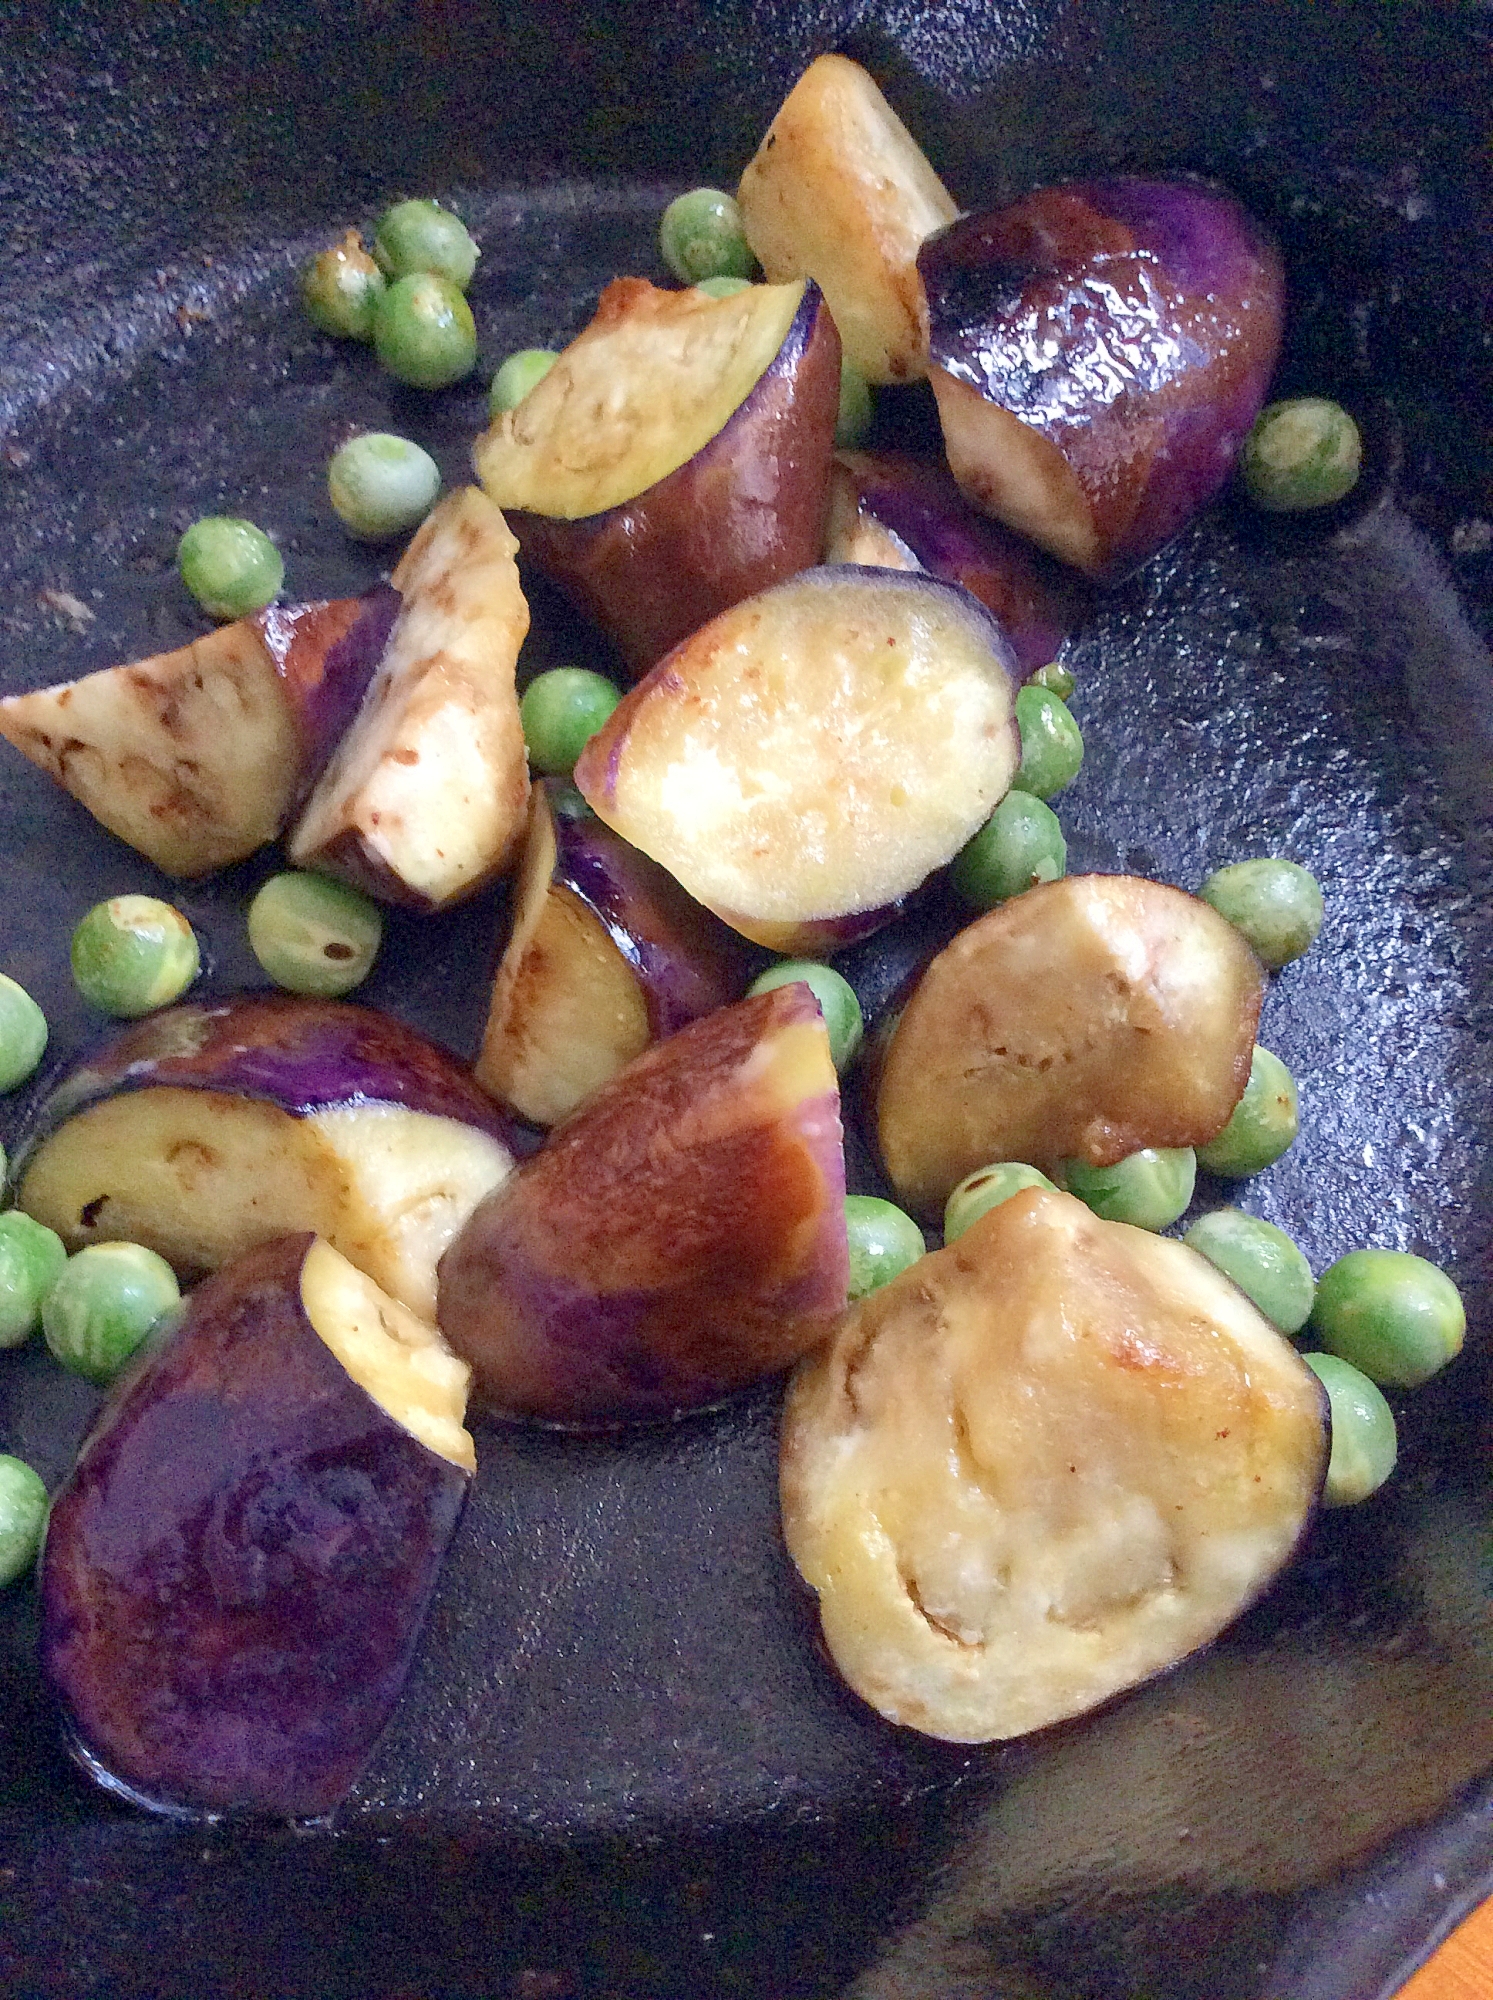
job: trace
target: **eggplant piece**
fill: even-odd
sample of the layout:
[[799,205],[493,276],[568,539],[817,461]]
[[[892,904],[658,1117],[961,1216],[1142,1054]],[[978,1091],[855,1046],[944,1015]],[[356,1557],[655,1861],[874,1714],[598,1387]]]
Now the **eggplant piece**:
[[753,941],[787,954],[825,953],[879,928],[932,871],[948,862],[1003,798],[1019,765],[1013,654],[1000,628],[966,593],[921,575],[862,568],[817,568],[742,603],[683,642],[625,697],[576,762],[575,783],[603,820],[667,869],[693,897]]
[[825,1643],[853,1690],[890,1720],[953,1741],[1007,1740],[1084,1713],[1206,1646],[1263,1591],[1293,1555],[1313,1514],[1328,1464],[1327,1404],[1313,1372],[1238,1290],[1184,1244],[1095,1217],[1072,1196],[1031,1188],[990,1210],[962,1235],[850,1309],[827,1350],[803,1366],[789,1392],[780,1447],[784,1534],[796,1567],[818,1593]]
[[899,453],[838,452],[825,563],[853,562],[921,569],[941,580],[964,587],[994,614],[1009,639],[1019,672],[1024,678],[1055,659],[1083,609],[1077,589],[1067,579],[1046,575],[1042,559],[1010,532],[977,511],[962,495],[946,468]]
[[613,640],[637,675],[718,612],[816,562],[822,548],[840,380],[840,338],[818,290],[813,285],[757,286],[722,300],[691,290],[662,292],[641,279],[618,279],[604,291],[594,318],[518,408],[499,417],[474,450],[482,486],[506,511],[521,546]]
[[517,658],[530,621],[514,558],[517,546],[499,510],[475,487],[449,493],[428,515],[393,573],[402,604],[376,675],[290,836],[287,849],[294,863],[340,877],[381,900],[432,912],[473,894],[504,871],[522,837],[528,789],[527,760],[515,681]]
[[773,281],[808,275],[822,288],[841,334],[846,357],[867,380],[876,384],[917,380],[927,371],[928,313],[916,259],[922,240],[954,220],[958,207],[872,78],[862,67],[841,55],[825,55],[811,63],[780,108],[740,183],[737,197],[750,246]]
[[251,994],[227,1001],[191,1003],[146,1017],[62,1081],[17,1150],[11,1176],[18,1206],[58,1232],[71,1252],[93,1242],[125,1239],[152,1247],[189,1283],[272,1236],[313,1228],[412,1311],[433,1318],[436,1262],[472,1209],[513,1168],[514,1125],[446,1052],[397,1020],[346,1002]]
[[751,973],[742,940],[682,891],[673,878],[575,801],[571,810],[556,780],[532,791],[529,830],[517,888],[512,932],[494,981],[485,1033],[473,1073],[481,1086],[532,1123],[549,1126],[566,1117],[650,1044],[743,995]]
[[105,1405],[52,1508],[40,1570],[42,1665],[66,1716],[77,1761],[104,1787],[141,1805],[185,1817],[249,1814],[304,1818],[332,1811],[356,1779],[398,1696],[476,1460],[463,1420],[469,1372],[427,1327],[318,1239],[300,1234],[261,1245],[193,1292],[172,1332],[133,1370]]
[[482,1401],[501,1413],[587,1427],[668,1416],[706,1405],[791,1363],[824,1337],[845,1303],[848,1274],[840,1097],[823,1017],[807,986],[795,982],[711,1014],[644,1053],[605,1086],[473,1214],[440,1265],[438,1322],[454,1350],[472,1364]]
[[1201,183],[1122,178],[1041,189],[1004,209],[963,218],[925,244],[918,259],[930,311],[930,371],[950,466],[960,487],[978,507],[1096,578],[1113,579],[1149,556],[1182,528],[1226,481],[1266,394],[1279,351],[1284,305],[1284,270],[1274,247],[1233,197]]
[[1239,932],[1195,896],[1142,878],[1092,875],[1066,878],[1029,889],[968,926],[929,964],[902,1010],[881,1059],[875,1090],[876,1133],[886,1170],[902,1200],[918,1214],[934,1217],[964,1175],[994,1161],[1024,1161],[1055,1177],[1066,1158],[1107,1166],[1145,1147],[1202,1146],[1221,1130],[1246,1087],[1265,982],[1264,970]]
[[361,702],[381,657],[399,601],[398,593],[384,586],[363,597],[276,608],[226,626],[176,651],[0,701],[0,734],[67,790],[104,826],[171,876],[190,879],[229,866],[275,838],[322,769],[340,729]]

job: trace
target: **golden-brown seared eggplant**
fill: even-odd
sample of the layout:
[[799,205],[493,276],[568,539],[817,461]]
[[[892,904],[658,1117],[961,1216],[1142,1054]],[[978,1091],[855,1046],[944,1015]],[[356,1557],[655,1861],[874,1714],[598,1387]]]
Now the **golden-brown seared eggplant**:
[[475,1213],[440,1264],[438,1322],[454,1349],[472,1364],[480,1397],[499,1411],[562,1423],[594,1425],[665,1416],[709,1403],[792,1362],[823,1338],[845,1301],[848,1268],[838,1087],[823,1017],[807,986],[796,982],[717,1011],[649,1050],[610,1081]]
[[1000,626],[968,593],[928,577],[878,569],[823,566],[727,611],[675,649],[626,697],[585,749],[574,770],[577,786],[604,820],[672,873],[692,896],[752,940],[783,953],[829,952],[880,927],[933,870],[948,862],[1005,795],[1019,763],[1013,655]]
[[218,630],[176,651],[0,701],[0,733],[73,795],[99,822],[170,875],[190,879],[239,861],[278,835],[303,794],[314,784],[377,669],[401,599],[385,585],[360,598],[272,608]]
[[52,1506],[40,1573],[42,1665],[63,1707],[76,1757],[100,1783],[142,1805],[193,1817],[239,1814],[309,1817],[331,1811],[354,1781],[399,1694],[476,1459],[463,1421],[469,1372],[427,1327],[318,1239],[297,1235],[260,1246],[193,1292],[174,1328],[113,1392]]
[[495,977],[484,1038],[474,1069],[477,1082],[525,1119],[548,1127],[566,1117],[651,1043],[741,996],[751,976],[741,939],[684,892],[667,872],[625,841],[553,780],[532,791],[528,837],[515,896],[511,935]]
[[790,1391],[782,1435],[781,1484],[785,1537],[796,1565],[817,1593],[829,1653],[853,1689],[891,1720],[958,1742],[1009,1739],[1083,1713],[1203,1647],[1262,1592],[1291,1557],[1314,1510],[1328,1463],[1327,1405],[1319,1382],[1281,1334],[1225,1279],[1186,1245],[1094,1216],[1072,1196],[1034,1188],[1018,1194],[847,1312],[826,1352],[804,1364]]
[[604,291],[594,319],[518,407],[500,417],[474,450],[485,490],[506,510],[521,546],[617,644],[637,675],[646,672],[678,641],[730,605],[817,562],[822,548],[840,380],[840,344],[833,320],[814,285],[757,286],[720,300],[694,290],[662,291],[639,279],[618,279]]
[[159,1252],[189,1281],[262,1241],[289,1231],[315,1229],[413,1311],[433,1318],[436,1261],[474,1205],[511,1170],[513,1125],[447,1053],[392,1017],[348,1003],[263,994],[183,1005],[139,1021],[62,1081],[18,1149],[13,1178],[18,1206],[58,1231],[71,1251],[97,1241],[133,1239]]
[[1201,1146],[1220,1131],[1245,1089],[1265,982],[1264,970],[1238,931],[1198,898],[1141,877],[1075,876],[1029,889],[967,927],[926,967],[880,1056],[875,1092],[875,1125],[884,1164],[900,1196],[914,1212],[933,1217],[963,1176],[995,1160],[1025,1161],[1051,1174],[1069,1157],[1107,1166],[1142,1148]]

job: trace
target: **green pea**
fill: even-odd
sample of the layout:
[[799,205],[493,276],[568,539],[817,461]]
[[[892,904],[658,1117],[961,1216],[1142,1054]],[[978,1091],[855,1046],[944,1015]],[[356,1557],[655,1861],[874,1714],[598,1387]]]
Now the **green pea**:
[[865,442],[874,418],[874,399],[870,383],[850,361],[842,359],[839,400],[834,440],[837,447],[844,449],[856,449]]
[[1197,1160],[1208,1172],[1227,1177],[1246,1177],[1259,1172],[1279,1158],[1293,1142],[1300,1126],[1297,1085],[1285,1065],[1271,1052],[1256,1043],[1252,1053],[1249,1079],[1244,1093],[1221,1132],[1209,1144],[1197,1148]]
[[1465,1308],[1455,1285],[1437,1266],[1413,1254],[1378,1248],[1350,1252],[1327,1268],[1320,1279],[1310,1323],[1325,1349],[1356,1367],[1378,1384],[1409,1388],[1426,1382],[1461,1351],[1466,1327]]
[[1273,402],[1260,413],[1243,447],[1241,467],[1245,488],[1258,508],[1271,512],[1303,511],[1330,505],[1344,497],[1355,486],[1361,468],[1362,440],[1353,418],[1336,403],[1321,397],[1304,397]]
[[260,966],[279,987],[296,994],[336,998],[354,989],[368,976],[381,945],[383,921],[378,907],[357,890],[339,882],[307,872],[289,871],[268,878],[251,901],[247,917],[249,943]]
[[441,490],[441,473],[434,459],[419,446],[398,435],[374,432],[353,438],[334,454],[328,465],[327,482],[331,505],[350,532],[361,539],[381,540],[404,533],[425,518]]
[[858,998],[849,983],[831,967],[820,962],[805,960],[782,960],[759,975],[748,988],[748,995],[754,996],[794,982],[807,983],[823,1014],[829,1036],[831,1053],[837,1073],[846,1070],[861,1046],[864,1032],[864,1019]]
[[1082,765],[1084,748],[1081,732],[1061,698],[1051,690],[1028,682],[1017,692],[1015,710],[1021,741],[1021,762],[1012,787],[1045,800],[1072,782]]
[[1027,684],[1046,689],[1063,702],[1067,702],[1073,694],[1076,684],[1075,677],[1065,665],[1055,661],[1044,665],[1029,676]]
[[136,1018],[175,1001],[195,979],[200,969],[199,946],[190,924],[178,909],[156,898],[125,894],[94,906],[77,925],[71,940],[71,970],[76,987],[86,1002],[104,1012],[120,1018]]
[[848,1298],[854,1302],[896,1277],[926,1253],[926,1241],[914,1220],[891,1202],[873,1196],[853,1195],[846,1197],[845,1208],[850,1268]]
[[1361,1502],[1383,1485],[1393,1471],[1397,1457],[1397,1436],[1394,1416],[1378,1388],[1360,1370],[1333,1354],[1305,1353],[1302,1358],[1323,1384],[1329,1400],[1331,1435],[1330,1457],[1322,1498],[1328,1508]]
[[616,685],[601,674],[582,668],[555,668],[534,677],[520,702],[520,714],[531,766],[548,775],[569,775],[587,742],[614,712],[622,696]]
[[356,229],[348,231],[342,242],[320,253],[307,264],[301,275],[301,295],[309,316],[320,330],[337,337],[371,341],[376,302],[385,289],[385,277],[374,260],[367,252]]
[[15,1582],[31,1570],[39,1552],[47,1520],[49,1504],[45,1484],[33,1468],[23,1460],[8,1454],[0,1454],[0,1588]]
[[682,284],[695,284],[710,277],[751,277],[755,259],[747,242],[738,206],[730,194],[703,186],[676,197],[664,210],[659,231],[660,251],[669,269]]
[[432,199],[407,199],[388,208],[378,222],[374,240],[374,256],[385,277],[396,281],[412,274],[436,274],[464,292],[473,275],[480,252],[461,219]]
[[180,1304],[180,1292],[171,1266],[153,1251],[136,1243],[110,1242],[88,1246],[72,1256],[52,1286],[42,1306],[42,1328],[47,1347],[63,1366],[99,1386],[111,1381],[167,1315]]
[[240,619],[266,607],[278,595],[284,580],[284,561],[269,537],[252,522],[236,517],[204,517],[185,530],[177,550],[177,565],[184,585],[208,615],[223,622]]
[[1002,800],[991,817],[958,854],[952,868],[952,882],[958,894],[975,909],[987,910],[1037,884],[1062,878],[1066,870],[1067,848],[1057,817],[1044,802],[1027,792],[1013,790]]
[[1230,864],[1211,873],[1199,889],[1199,896],[1239,930],[1266,966],[1276,970],[1302,955],[1318,936],[1324,917],[1323,894],[1314,876],[1299,864],[1280,858],[1258,858]]
[[1180,1217],[1192,1199],[1197,1164],[1193,1150],[1144,1148],[1108,1166],[1096,1167],[1075,1158],[1064,1162],[1058,1173],[1067,1189],[1104,1220],[1125,1223],[1154,1232],[1165,1228]]
[[494,374],[489,393],[489,413],[494,418],[517,407],[550,371],[560,357],[557,351],[543,348],[527,348],[509,355]]
[[25,1341],[39,1326],[42,1303],[68,1260],[66,1250],[58,1234],[16,1209],[0,1213],[0,1348],[14,1347]]
[[1310,1266],[1298,1246],[1274,1224],[1232,1208],[1222,1208],[1199,1217],[1186,1232],[1182,1240],[1208,1260],[1246,1294],[1261,1313],[1285,1334],[1294,1334],[1304,1325],[1311,1310],[1315,1288]]
[[27,991],[12,978],[0,974],[0,1092],[14,1089],[31,1076],[39,1064],[48,1039],[48,1028],[44,1012]]
[[722,299],[736,296],[752,287],[749,279],[732,276],[718,276],[701,279],[693,289],[713,299]]
[[445,387],[469,374],[476,363],[476,331],[471,311],[460,289],[449,280],[433,273],[415,272],[396,280],[377,303],[374,320],[374,347],[381,365],[392,375],[408,385],[429,390]]
[[954,1241],[987,1212],[1023,1190],[1034,1187],[1056,1192],[1055,1184],[1033,1166],[1019,1162],[1002,1162],[980,1168],[964,1178],[949,1195],[945,1208],[943,1230],[946,1243]]

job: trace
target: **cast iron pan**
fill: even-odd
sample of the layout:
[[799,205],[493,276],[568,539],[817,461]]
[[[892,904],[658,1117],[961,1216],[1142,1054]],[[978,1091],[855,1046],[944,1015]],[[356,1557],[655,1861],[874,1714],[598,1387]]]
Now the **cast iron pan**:
[[[616,1443],[484,1428],[480,1473],[406,1698],[333,1830],[188,1833],[104,1803],[70,1771],[36,1680],[32,1598],[10,1592],[0,1622],[0,1989],[18,1995],[615,1996],[1008,1996],[1335,2000],[1386,1993],[1493,1873],[1493,1693],[1487,1331],[1493,683],[1487,653],[1491,487],[1486,9],[1193,0],[978,0],[951,6],[462,4],[138,8],[63,3],[4,15],[0,68],[0,684],[30,686],[178,644],[202,627],[170,569],[179,530],[201,512],[246,512],[277,533],[296,597],[358,590],[377,569],[337,528],[320,490],[325,457],[354,428],[404,430],[462,479],[492,364],[517,345],[561,342],[617,270],[656,274],[655,215],[679,185],[732,179],[804,61],[837,46],[868,62],[966,205],[1095,168],[1197,169],[1221,175],[1281,233],[1293,280],[1285,385],[1337,394],[1359,412],[1371,449],[1361,492],[1321,522],[1268,529],[1228,500],[1099,609],[1073,648],[1089,762],[1062,807],[1076,866],[1138,870],[1187,886],[1242,852],[1287,851],[1320,874],[1331,914],[1319,948],[1273,987],[1263,1033],[1301,1080],[1305,1135],[1248,1200],[1297,1235],[1317,1268],[1362,1240],[1414,1249],[1454,1268],[1473,1309],[1468,1353],[1401,1409],[1402,1469],[1381,1498],[1321,1522],[1294,1571],[1210,1654],[1099,1717],[1001,1755],[933,1744],[885,1725],[837,1687],[775,1530],[775,1393]],[[400,390],[297,315],[290,277],[304,253],[396,192],[434,192],[464,210],[485,251],[472,294],[484,351],[480,379],[434,398]],[[62,1059],[96,1031],[66,979],[65,937],[85,907],[126,887],[173,894],[208,942],[213,990],[254,980],[238,913],[268,862],[174,891],[11,755],[0,763],[2,962],[44,1001]],[[501,896],[433,925],[396,917],[368,997],[469,1053],[501,927]],[[0,1361],[0,1442],[60,1477],[93,1396],[26,1352]],[[912,948],[904,938],[862,951],[854,974],[873,1003]],[[535,665],[590,644],[540,595]]]

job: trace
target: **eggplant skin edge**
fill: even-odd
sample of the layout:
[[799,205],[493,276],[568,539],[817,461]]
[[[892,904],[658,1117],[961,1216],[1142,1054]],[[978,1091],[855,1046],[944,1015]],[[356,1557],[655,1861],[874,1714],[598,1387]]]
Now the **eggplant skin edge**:
[[71,1474],[54,1500],[40,1566],[42,1670],[63,1711],[71,1752],[89,1775],[112,1792],[175,1817],[321,1818],[338,1804],[355,1781],[406,1679],[435,1580],[469,1488],[469,1474],[419,1441],[353,1380],[313,1328],[300,1300],[300,1271],[314,1238],[296,1235],[261,1245],[198,1287],[174,1330],[107,1397]]

